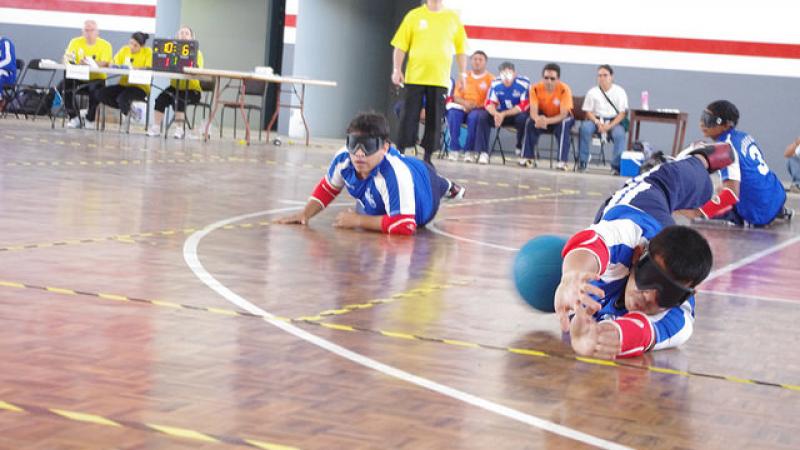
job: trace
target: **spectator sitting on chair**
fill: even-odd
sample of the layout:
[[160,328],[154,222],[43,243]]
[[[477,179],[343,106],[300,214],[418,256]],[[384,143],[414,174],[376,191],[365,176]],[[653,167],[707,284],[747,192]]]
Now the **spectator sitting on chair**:
[[544,66],[542,73],[542,81],[531,87],[530,119],[527,123],[525,129],[525,139],[522,158],[519,164],[523,166],[531,164],[527,163],[534,157],[534,149],[538,141],[539,136],[544,133],[553,133],[558,140],[558,170],[567,170],[566,163],[569,155],[570,139],[570,130],[575,121],[572,115],[573,102],[571,89],[568,85],[560,81],[560,66],[554,63],[550,63]]
[[[85,20],[82,32],[82,36],[74,38],[69,42],[63,58],[65,64],[94,65],[101,67],[108,67],[111,63],[113,52],[111,44],[107,41],[99,37],[99,30],[97,24],[94,20]],[[63,102],[65,110],[69,118],[67,128],[81,128],[82,124],[78,109],[75,105],[74,95],[78,89],[85,89],[88,93],[90,100],[86,116],[90,120],[94,120],[97,102],[92,98],[96,98],[97,92],[104,87],[107,75],[103,73],[90,73],[89,81],[70,79],[66,79],[61,82],[58,89],[63,93]]]
[[[127,76],[121,76],[119,84],[106,87],[99,91],[96,98],[99,102],[120,110],[124,118],[119,125],[128,120],[131,110],[131,104],[135,101],[143,101],[150,92],[150,85],[140,85],[130,84]],[[148,33],[136,32],[131,37],[128,44],[119,50],[114,57],[114,64],[118,66],[139,69],[152,68],[152,49],[144,46],[149,37]]]
[[526,77],[517,75],[514,64],[507,61],[498,66],[499,75],[492,83],[485,104],[485,109],[479,111],[481,118],[477,125],[475,143],[475,150],[481,153],[481,160],[485,159],[488,164],[488,156],[490,128],[499,128],[505,126],[513,126],[517,129],[516,142],[516,148],[521,150],[529,103],[528,94],[530,87],[530,80]]
[[627,115],[628,101],[625,90],[619,86],[613,83],[613,69],[608,65],[600,65],[597,70],[598,85],[591,88],[587,93],[581,109],[586,112],[586,119],[580,124],[579,141],[579,171],[585,171],[589,162],[591,141],[593,133],[599,133],[604,140],[608,137],[613,141],[613,156],[610,163],[612,169],[617,175],[620,170],[620,158],[626,144],[625,135],[627,130],[623,122]]
[[791,185],[787,191],[794,193],[800,193],[800,136],[785,148],[784,156],[787,158],[787,169],[792,179]]
[[[457,161],[459,157],[458,152],[464,152],[463,161],[468,162],[475,162],[475,140],[477,125],[481,117],[480,112],[484,107],[488,91],[494,77],[486,70],[487,56],[483,51],[477,50],[471,57],[472,70],[468,73],[463,86],[455,89],[452,96],[452,101],[447,104],[447,123],[450,135],[449,156],[450,161]],[[466,145],[462,149],[459,137],[462,125],[466,120],[467,126],[467,134]],[[481,153],[480,163],[488,164],[488,155],[485,151]]]
[[[425,4],[407,13],[392,40],[393,52],[393,70],[391,76],[392,84],[405,88],[405,106],[400,120],[398,146],[401,153],[407,148],[414,146],[418,132],[418,124],[419,112],[425,98],[425,131],[421,144],[425,151],[424,160],[430,163],[432,154],[439,148],[446,94],[453,56],[455,54],[459,71],[459,76],[456,81],[456,87],[462,86],[466,77],[466,46],[467,36],[463,25],[455,12],[444,8],[442,0],[427,0]],[[404,75],[401,69],[407,53],[409,57]]]
[[[184,137],[184,130],[183,123],[185,119],[184,111],[187,104],[199,104],[202,93],[202,89],[199,80],[194,79],[190,80],[177,80],[173,79],[170,83],[170,87],[159,94],[155,101],[155,108],[154,120],[147,132],[147,136],[159,136],[163,119],[164,112],[168,106],[174,107],[177,94],[177,110],[175,113],[175,127],[174,138],[181,139]],[[178,40],[194,40],[193,32],[190,27],[183,25],[179,30],[176,36]],[[196,67],[202,68],[204,64],[202,51],[197,50]]]

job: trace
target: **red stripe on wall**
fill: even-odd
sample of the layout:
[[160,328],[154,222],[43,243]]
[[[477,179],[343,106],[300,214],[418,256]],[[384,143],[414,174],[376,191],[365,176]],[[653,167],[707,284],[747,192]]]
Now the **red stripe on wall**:
[[70,12],[92,14],[98,14],[122,16],[131,16],[152,18],[156,18],[156,6],[152,5],[136,5],[105,2],[82,1],[66,0],[0,0],[0,7],[33,10],[39,10],[63,12]]
[[296,27],[297,19],[297,15],[291,15],[287,14],[286,16],[285,14],[285,27]]
[[609,34],[526,29],[520,29],[474,26],[465,26],[469,38],[478,39],[568,45],[647,50],[657,50],[696,53],[784,58],[800,59],[800,45],[787,44],[716,40]]

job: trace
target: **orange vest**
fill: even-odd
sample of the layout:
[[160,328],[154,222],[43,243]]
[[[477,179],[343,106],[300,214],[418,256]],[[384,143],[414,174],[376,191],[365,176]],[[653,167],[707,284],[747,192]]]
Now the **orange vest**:
[[463,88],[456,89],[455,94],[456,97],[461,97],[468,101],[474,102],[477,107],[480,108],[484,105],[489,90],[494,77],[491,73],[487,72],[481,77],[475,78],[471,72],[469,72],[465,80],[465,84]]
[[556,85],[552,93],[546,90],[543,80],[531,87],[530,96],[532,100],[535,99],[539,113],[547,117],[551,117],[559,115],[563,104],[570,112],[573,108],[573,101],[570,87],[566,84],[560,81]]

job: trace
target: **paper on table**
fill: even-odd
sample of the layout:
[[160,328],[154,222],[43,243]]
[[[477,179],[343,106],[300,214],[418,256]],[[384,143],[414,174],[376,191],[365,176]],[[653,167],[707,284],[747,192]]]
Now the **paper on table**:
[[69,79],[86,80],[90,80],[90,67],[86,65],[81,65],[67,64],[65,72],[66,72],[65,76]]
[[148,70],[131,70],[128,76],[128,80],[130,84],[148,85],[152,82],[152,71]]

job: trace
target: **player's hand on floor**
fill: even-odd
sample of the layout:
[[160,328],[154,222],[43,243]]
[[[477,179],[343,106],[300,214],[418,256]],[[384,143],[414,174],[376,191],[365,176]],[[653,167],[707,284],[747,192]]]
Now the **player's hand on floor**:
[[305,216],[303,212],[298,213],[276,219],[272,222],[278,224],[292,224],[307,225],[308,220]]
[[621,349],[621,338],[619,330],[616,326],[609,321],[604,321],[597,324],[597,340],[594,351],[593,357],[605,359],[614,359]]
[[360,217],[362,216],[351,209],[346,211],[345,211],[338,214],[333,224],[335,227],[349,229],[358,228],[361,226],[361,222]]
[[562,276],[560,283],[556,290],[554,302],[555,307],[555,311],[560,323],[562,331],[567,332],[570,328],[569,314],[579,309],[586,309],[590,315],[593,314],[600,309],[601,305],[589,295],[594,295],[601,299],[605,294],[602,289],[590,283],[590,281],[600,278],[597,274],[589,272],[575,272],[565,272]]

